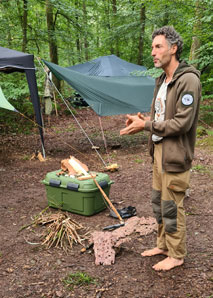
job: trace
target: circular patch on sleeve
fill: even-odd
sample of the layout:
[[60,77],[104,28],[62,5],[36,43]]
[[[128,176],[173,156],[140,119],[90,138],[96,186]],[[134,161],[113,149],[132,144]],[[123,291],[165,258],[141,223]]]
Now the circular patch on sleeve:
[[184,96],[183,94],[182,100],[182,104],[186,106],[188,106],[192,104],[194,100],[192,95],[190,94],[185,94]]

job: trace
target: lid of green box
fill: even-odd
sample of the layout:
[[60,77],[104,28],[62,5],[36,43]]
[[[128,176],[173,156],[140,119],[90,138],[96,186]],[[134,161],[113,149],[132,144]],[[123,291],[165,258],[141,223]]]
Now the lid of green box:
[[[80,180],[74,177],[71,177],[67,175],[62,175],[58,176],[57,173],[58,173],[62,170],[58,170],[56,171],[55,171],[47,173],[45,179],[41,182],[45,184],[45,185],[49,185],[50,180],[58,180],[62,183],[60,183],[60,187],[65,188],[67,188],[67,184],[70,183],[79,184],[78,191],[95,191],[97,190],[97,186],[93,180],[94,179]],[[113,183],[110,179],[110,177],[105,173],[96,173],[96,177],[95,178],[98,183],[106,181],[109,185]]]

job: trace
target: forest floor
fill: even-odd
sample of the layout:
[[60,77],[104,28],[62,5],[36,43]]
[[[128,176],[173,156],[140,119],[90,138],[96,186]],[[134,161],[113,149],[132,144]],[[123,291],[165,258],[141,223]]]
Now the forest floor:
[[[174,298],[191,297],[208,298],[213,297],[213,235],[212,231],[213,219],[213,153],[212,148],[208,146],[207,137],[200,138],[195,153],[195,158],[191,174],[191,183],[190,194],[185,200],[185,206],[187,221],[187,242],[188,254],[183,265],[175,268],[168,272],[157,272],[152,269],[153,265],[164,258],[165,256],[141,257],[141,251],[155,246],[156,231],[143,237],[135,233],[131,235],[131,240],[122,244],[113,264],[108,266],[100,265],[95,265],[95,256],[92,248],[81,254],[82,245],[75,245],[67,254],[63,249],[53,247],[47,250],[41,243],[40,234],[43,228],[31,225],[34,217],[47,207],[47,200],[45,187],[41,182],[47,173],[60,169],[61,160],[73,155],[87,165],[91,171],[103,172],[103,163],[71,117],[61,113],[60,117],[52,116],[50,127],[46,126],[45,133],[46,161],[42,162],[37,159],[31,159],[33,152],[40,147],[40,137],[36,132],[30,135],[1,135],[0,148],[0,187],[1,191],[0,210],[0,297],[4,298],[43,297],[136,297],[159,298],[163,297]],[[100,129],[98,117],[88,107],[78,111],[77,118],[88,134],[94,145],[100,147],[98,151],[105,162],[117,163],[120,169],[113,173],[107,172],[114,184],[112,184],[109,197],[117,208],[121,209],[130,205],[136,207],[138,217],[152,217],[151,194],[152,168],[151,161],[147,149],[147,133],[120,137],[118,132],[124,127],[125,116],[102,117],[102,124],[106,137],[108,155],[106,152]],[[90,232],[101,231],[104,226],[118,223],[118,220],[109,216],[109,210],[105,209],[97,214],[90,216],[69,213],[70,217],[86,227]],[[70,274],[78,274],[79,272],[90,277],[92,281],[69,287],[64,282]],[[57,209],[49,208],[51,213],[58,213]]]

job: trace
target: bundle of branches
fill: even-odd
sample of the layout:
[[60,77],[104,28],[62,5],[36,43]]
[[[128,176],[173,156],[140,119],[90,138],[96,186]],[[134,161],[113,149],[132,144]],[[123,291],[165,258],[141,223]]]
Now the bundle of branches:
[[62,248],[66,251],[73,248],[73,244],[80,244],[84,247],[83,241],[87,239],[88,232],[82,225],[78,223],[74,220],[70,218],[68,214],[60,212],[61,213],[51,214],[52,213],[41,214],[36,218],[34,222],[35,224],[48,225],[47,227],[41,235],[43,240],[42,244],[49,248],[53,246]]

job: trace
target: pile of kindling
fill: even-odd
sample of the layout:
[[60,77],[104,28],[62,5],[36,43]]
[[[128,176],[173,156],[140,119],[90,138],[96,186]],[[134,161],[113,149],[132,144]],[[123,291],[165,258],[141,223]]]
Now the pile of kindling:
[[41,214],[35,219],[34,224],[48,225],[41,235],[42,241],[43,239],[42,245],[45,245],[48,249],[54,246],[62,248],[66,251],[73,248],[73,244],[80,244],[84,247],[83,241],[87,239],[88,232],[82,225],[78,223],[74,220],[70,218],[68,214],[60,212],[61,213],[51,214],[52,213]]

